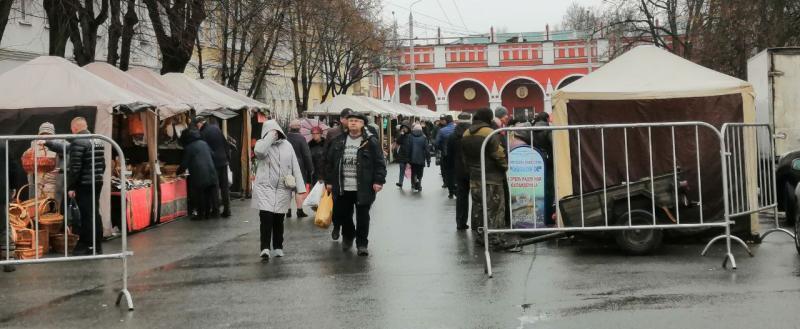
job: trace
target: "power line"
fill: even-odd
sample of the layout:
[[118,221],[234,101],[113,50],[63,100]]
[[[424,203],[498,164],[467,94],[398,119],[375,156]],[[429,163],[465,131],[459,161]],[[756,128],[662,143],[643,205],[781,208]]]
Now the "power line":
[[437,3],[444,16],[448,23],[450,23],[452,26],[452,23],[449,18],[449,17],[443,7],[440,1],[441,0],[436,0]]
[[463,17],[461,13],[460,9],[457,4],[455,0],[452,0],[453,3],[456,9],[456,11],[461,21],[463,26],[464,26],[464,29],[467,29],[467,27],[463,19]]
[[[465,24],[463,27],[450,22],[445,21],[438,18],[434,16],[423,13],[419,11],[414,11],[414,14],[425,17],[432,20],[437,21],[450,26],[455,29],[462,30],[468,33],[478,34],[481,32],[477,32],[467,29]],[[389,1],[385,2],[389,4],[405,11],[409,11],[408,8]],[[463,24],[463,18],[462,21]]]

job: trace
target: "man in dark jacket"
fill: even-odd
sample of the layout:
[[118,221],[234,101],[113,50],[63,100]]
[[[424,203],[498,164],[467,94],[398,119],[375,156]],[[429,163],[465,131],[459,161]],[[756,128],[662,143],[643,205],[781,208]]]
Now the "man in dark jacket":
[[[409,162],[409,152],[407,144],[407,141],[411,132],[410,126],[408,121],[403,121],[400,126],[400,128],[398,131],[398,135],[394,142],[396,149],[395,160],[399,166],[399,173],[398,182],[395,184],[402,189],[404,181],[406,167]],[[414,188],[412,182],[412,189]]]
[[[347,133],[348,126],[348,121],[347,116],[354,112],[351,108],[345,108],[340,113],[339,121],[340,126],[329,129],[325,138],[325,154],[328,154],[331,142],[340,136]],[[338,240],[340,236],[341,226],[338,222],[335,216],[333,218],[333,228],[331,234],[333,240]],[[328,166],[327,159],[328,161],[327,155],[323,164],[323,171],[327,170]],[[324,182],[327,173],[321,172],[320,176]],[[334,202],[333,209],[333,213],[336,214],[336,202]]]
[[[369,135],[364,126],[367,121],[365,115],[358,113],[352,113],[348,116],[348,133],[340,136],[330,142],[326,165],[325,178],[326,188],[333,193],[334,203],[334,218],[342,227],[343,243],[343,250],[347,251],[351,249],[355,238],[359,256],[368,256],[368,238],[370,217],[369,212],[378,192],[382,190],[386,176],[386,164],[380,144],[376,137]],[[352,224],[354,207],[356,214],[356,225]]]
[[229,145],[223,133],[215,121],[209,122],[204,118],[198,118],[198,128],[203,141],[210,147],[216,173],[218,190],[214,190],[214,196],[211,204],[207,204],[212,208],[211,216],[217,216],[219,213],[219,207],[218,196],[221,197],[221,203],[223,208],[222,217],[230,217],[230,203],[228,174],[229,158]]
[[325,140],[322,136],[322,129],[319,127],[315,127],[311,129],[312,139],[308,142],[308,146],[311,154],[313,166],[312,179],[309,183],[314,184],[322,179],[320,174],[323,170],[325,154]]
[[462,139],[464,134],[470,126],[472,116],[468,113],[461,113],[458,117],[458,122],[454,131],[448,140],[447,147],[450,161],[444,164],[452,169],[456,187],[456,216],[457,230],[465,230],[469,228],[467,222],[469,217],[470,179],[469,170],[465,167],[461,149]]
[[[105,170],[104,145],[101,141],[84,138],[72,140],[69,147],[69,156],[67,180],[68,193],[69,197],[75,198],[81,213],[81,223],[80,238],[75,250],[76,255],[97,253],[102,255],[102,246],[103,228],[99,210],[99,197],[103,184],[103,174]],[[90,134],[87,121],[82,117],[76,117],[71,122],[71,130],[73,134]]]
[[[483,225],[483,207],[482,188],[485,187],[487,197],[486,204],[489,228],[500,228],[504,226],[505,220],[505,198],[502,186],[508,166],[506,153],[498,135],[493,135],[487,144],[485,152],[481,153],[481,148],[484,141],[494,130],[491,126],[493,118],[493,112],[487,108],[483,108],[474,113],[472,126],[464,134],[461,141],[464,163],[469,169],[470,177],[470,188],[472,199],[472,229],[476,230]],[[492,234],[489,243],[495,247],[504,244],[503,236]],[[485,156],[485,171],[486,185],[482,186],[481,175],[481,160]],[[478,243],[483,243],[483,234],[475,234]]]
[[411,182],[412,190],[416,189],[418,193],[421,189],[421,181],[426,163],[430,163],[428,148],[428,140],[424,134],[420,124],[415,124],[410,135],[407,138],[405,147],[408,153],[408,161],[411,166],[412,172]]
[[449,194],[448,197],[453,198],[455,194],[455,188],[452,170],[444,164],[450,161],[446,146],[448,138],[451,136],[455,129],[455,125],[453,121],[453,117],[450,115],[445,115],[444,118],[445,126],[439,130],[435,144],[441,155],[441,170],[443,181],[443,187],[448,189]]
[[180,142],[183,147],[182,159],[179,167],[177,173],[180,174],[187,170],[189,171],[189,176],[187,180],[187,188],[189,195],[189,212],[197,211],[193,220],[208,219],[210,215],[210,209],[207,205],[211,202],[214,197],[214,191],[217,187],[218,178],[211,149],[206,142],[202,140],[200,132],[194,129],[188,128],[181,133]]
[[[314,167],[309,146],[304,137],[300,132],[300,120],[293,120],[289,125],[289,129],[286,138],[287,140],[292,146],[298,161],[299,166],[303,176],[303,181],[310,184],[313,173]],[[306,194],[295,194],[295,197],[297,213],[297,218],[307,217],[302,208],[303,201]],[[287,218],[292,218],[291,207],[290,207],[286,215]],[[308,191],[311,187],[306,187]]]

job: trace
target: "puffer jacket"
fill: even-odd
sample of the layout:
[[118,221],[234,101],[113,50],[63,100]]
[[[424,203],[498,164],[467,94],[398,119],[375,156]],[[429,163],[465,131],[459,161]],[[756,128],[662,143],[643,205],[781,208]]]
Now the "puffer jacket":
[[419,165],[423,165],[430,162],[430,156],[428,150],[428,141],[424,134],[422,130],[414,130],[408,135],[405,147],[408,153],[408,162],[412,164]]
[[187,182],[190,189],[204,189],[218,185],[217,173],[213,159],[212,150],[208,144],[203,140],[199,131],[195,129],[191,129],[183,132],[180,138],[180,142],[183,147],[182,159],[178,169],[178,173],[182,173],[186,170],[190,171]]
[[[286,135],[275,120],[268,120],[262,127],[261,139],[257,141],[254,150],[256,161],[256,174],[253,186],[252,203],[250,207],[261,210],[279,214],[286,213],[293,201],[292,192],[305,193],[306,191],[303,175],[292,145],[286,139]],[[286,186],[284,178],[289,174],[295,177],[296,188],[292,189]]]
[[[493,130],[488,123],[476,121],[464,134],[461,141],[461,148],[463,160],[465,165],[469,170],[470,179],[474,181],[480,181],[481,177],[481,145]],[[490,184],[502,184],[508,167],[506,153],[502,145],[501,139],[498,135],[494,135],[487,144],[485,151],[486,161],[486,182]]]
[[[365,128],[361,138],[361,143],[357,155],[357,205],[369,205],[373,203],[376,197],[376,193],[373,189],[373,184],[384,185],[386,180],[386,164],[382,149],[376,137],[368,133]],[[332,189],[334,201],[344,193],[343,183],[342,164],[346,141],[349,136],[348,134],[342,134],[330,142],[326,158],[326,167],[324,181],[328,184],[332,185]]]
[[312,176],[314,181],[306,182],[310,184],[320,180],[321,180],[321,174],[324,169],[325,145],[325,139],[323,138],[318,142],[312,140],[308,142],[309,149],[311,154],[314,169]]
[[454,170],[455,177],[465,177],[469,178],[469,171],[464,164],[461,147],[463,135],[470,126],[470,123],[458,123],[452,135],[448,138],[447,145],[448,154],[451,155],[445,160],[444,167]]
[[[93,181],[98,186],[103,184],[103,176],[106,166],[104,155],[105,151],[104,143],[100,140],[82,139],[75,139],[70,142],[69,151],[68,174],[68,189],[73,190],[81,186],[91,186]],[[77,134],[91,134],[87,129]],[[94,150],[92,150],[92,143],[94,143]],[[92,166],[94,162],[94,171]]]

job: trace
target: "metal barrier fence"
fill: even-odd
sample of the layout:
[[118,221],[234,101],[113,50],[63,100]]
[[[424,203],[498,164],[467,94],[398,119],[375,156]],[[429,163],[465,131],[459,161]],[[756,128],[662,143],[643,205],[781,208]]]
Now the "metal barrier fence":
[[[736,217],[765,214],[773,217],[775,227],[766,231],[761,235],[762,239],[774,232],[782,232],[794,238],[795,234],[790,231],[780,227],[778,212],[778,199],[776,177],[775,137],[769,124],[754,124],[728,123],[723,125],[721,130],[725,143],[725,151],[730,158],[727,169],[728,173],[727,177],[730,186],[743,187],[732,190],[728,197],[731,208],[731,217]],[[757,160],[757,165],[748,167],[742,164],[755,162]],[[756,197],[749,196],[747,192],[752,192]],[[752,186],[749,189],[743,186]]]
[[[702,254],[715,242],[724,239],[726,250],[723,267],[729,262],[734,270],[736,265],[731,246],[733,240],[753,256],[745,241],[731,234],[732,217],[773,209],[777,209],[773,192],[772,198],[762,198],[760,202],[744,202],[754,186],[743,183],[756,179],[756,175],[730,177],[735,168],[755,169],[745,163],[748,154],[735,139],[725,139],[722,133],[731,133],[739,127],[763,128],[759,125],[726,125],[722,132],[711,125],[703,122],[672,122],[664,123],[515,127],[494,130],[484,141],[481,148],[481,185],[484,245],[487,275],[492,276],[490,234],[519,233],[624,231],[706,228],[723,228],[724,233],[710,240]],[[552,143],[553,172],[556,209],[556,226],[537,225],[535,220],[532,227],[515,228],[513,219],[508,228],[490,228],[487,204],[486,173],[486,147],[489,141],[502,132],[506,132],[506,146],[511,144],[510,134],[529,134],[552,133],[557,141]],[[762,188],[774,191],[774,170],[758,165]],[[696,203],[688,199],[692,193],[698,198]],[[689,191],[690,186],[697,188],[697,193]],[[740,156],[731,163],[731,155]],[[584,163],[586,158],[590,158],[589,164]]]
[[[102,135],[92,134],[64,134],[60,135],[34,135],[0,136],[0,141],[5,147],[5,170],[3,174],[5,179],[5,186],[0,187],[5,189],[6,195],[10,195],[9,178],[9,145],[10,141],[21,142],[30,141],[33,152],[33,187],[34,195],[32,200],[34,213],[29,224],[34,232],[31,243],[31,247],[34,251],[33,258],[27,259],[11,259],[11,242],[16,230],[11,226],[10,202],[5,200],[5,211],[6,217],[4,242],[5,256],[0,259],[0,266],[46,263],[67,262],[76,262],[109,259],[120,259],[122,263],[122,288],[119,293],[115,304],[119,306],[124,296],[130,311],[134,309],[132,297],[128,288],[128,269],[127,258],[134,254],[127,249],[126,183],[120,184],[120,205],[122,222],[121,235],[121,252],[98,254],[97,230],[103,228],[96,225],[97,220],[96,179],[92,179],[91,189],[92,197],[91,231],[92,237],[92,254],[77,256],[69,254],[70,245],[69,222],[67,178],[69,172],[67,167],[68,159],[68,142],[83,139],[89,139],[91,143],[91,155],[94,156],[97,147],[104,143],[113,147],[119,157],[120,165],[123,177],[127,177],[124,153],[118,144],[111,139]],[[61,153],[64,189],[63,190],[63,213],[64,247],[62,257],[45,257],[39,250],[41,245],[39,239],[41,211],[39,184],[39,155],[45,156],[41,152],[49,152],[45,149],[41,150],[39,145],[47,141],[52,141],[61,148]],[[95,161],[91,161],[91,171],[95,173]],[[21,209],[20,216],[28,209]],[[112,152],[107,148],[104,152]],[[84,216],[89,214],[80,214]]]

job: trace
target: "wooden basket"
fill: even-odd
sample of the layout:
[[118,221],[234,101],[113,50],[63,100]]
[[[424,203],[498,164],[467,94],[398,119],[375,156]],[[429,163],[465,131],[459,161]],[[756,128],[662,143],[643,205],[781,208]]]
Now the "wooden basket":
[[[62,253],[64,249],[65,238],[65,234],[59,233],[51,236],[51,243],[54,253]],[[79,239],[79,235],[73,234],[68,231],[68,253],[72,253],[77,245]]]
[[[41,207],[47,200],[49,200],[46,196],[40,195],[39,199],[32,199],[21,201],[22,193],[25,189],[30,187],[30,184],[26,184],[21,187],[18,191],[16,197],[16,202],[14,203],[25,209],[28,217],[32,219],[36,217],[36,207]],[[40,208],[40,216],[42,212]]]
[[[57,166],[57,156],[54,152],[50,151],[43,145],[42,144],[36,155],[33,146],[23,153],[21,160],[23,169],[29,174],[34,172],[34,169],[38,169],[38,173],[45,173],[53,171]],[[36,156],[36,165],[34,162],[34,158]]]
[[[60,205],[53,199],[48,199],[41,205],[40,210],[39,221],[40,225],[55,224],[63,224],[64,216],[60,212]],[[50,211],[48,207],[49,204],[54,204],[54,211]]]
[[[18,249],[22,248],[23,249],[27,248],[30,249],[34,244],[36,242],[34,237],[37,232],[31,229],[21,229],[17,231],[17,239],[15,243]],[[38,239],[39,247],[43,247],[45,251],[49,250],[49,235],[48,231],[44,230],[38,230]]]
[[28,259],[37,259],[37,250],[38,252],[38,258],[43,258],[45,253],[44,245],[36,249],[28,248],[17,248],[15,251],[15,258],[23,260]]
[[9,204],[9,225],[15,229],[20,229],[27,228],[31,223],[30,219],[27,214],[27,211],[21,205],[12,203],[13,204]]

